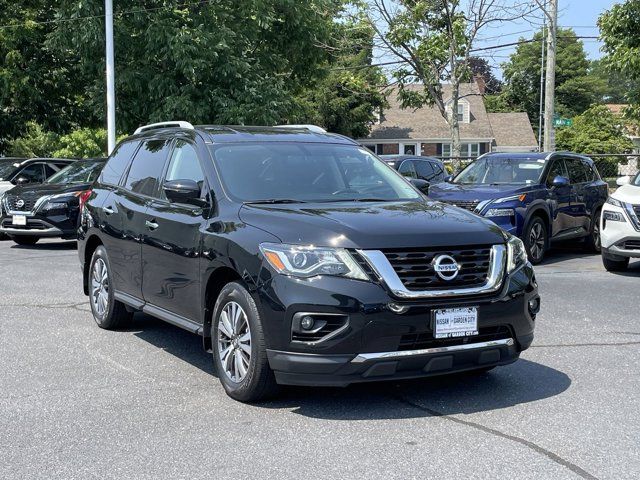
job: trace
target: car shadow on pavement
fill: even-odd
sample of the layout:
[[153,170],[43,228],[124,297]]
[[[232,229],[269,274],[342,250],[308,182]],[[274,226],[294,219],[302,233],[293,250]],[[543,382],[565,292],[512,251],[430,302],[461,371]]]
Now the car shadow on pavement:
[[[570,378],[564,373],[553,368],[529,360],[521,359],[513,364],[480,374],[467,373],[414,380],[380,382],[352,385],[345,388],[307,387],[283,387],[275,399],[253,405],[258,408],[286,409],[298,414],[314,418],[341,420],[358,420],[412,418],[422,416],[480,412],[501,409],[524,403],[532,402],[555,396],[567,390],[571,384]],[[204,351],[200,337],[144,314],[137,314],[130,330],[139,338],[211,375],[213,381],[217,381],[210,353]]]
[[33,245],[21,245],[15,244],[10,247],[11,249],[24,250],[31,250],[40,251],[47,250],[51,251],[62,250],[73,250],[77,249],[77,243],[74,239],[70,241],[46,242],[39,242]]
[[566,241],[568,242],[562,242],[555,244],[546,252],[545,257],[540,264],[541,266],[552,265],[569,260],[585,258],[598,257],[601,255],[592,251],[587,251],[581,243],[573,243]]

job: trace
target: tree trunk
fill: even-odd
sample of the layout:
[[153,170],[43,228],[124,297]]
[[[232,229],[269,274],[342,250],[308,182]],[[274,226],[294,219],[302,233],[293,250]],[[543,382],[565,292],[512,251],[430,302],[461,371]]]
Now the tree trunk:
[[451,135],[451,147],[452,165],[455,173],[461,171],[461,161],[460,157],[461,151],[460,134],[458,116],[459,94],[459,83],[454,80],[452,87],[451,110],[449,117],[449,123]]

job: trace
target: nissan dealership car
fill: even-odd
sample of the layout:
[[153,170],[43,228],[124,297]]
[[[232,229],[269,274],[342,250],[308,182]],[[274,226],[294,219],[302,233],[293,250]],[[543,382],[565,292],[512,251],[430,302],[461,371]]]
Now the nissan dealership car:
[[617,180],[619,187],[607,200],[602,212],[601,223],[602,259],[605,267],[608,271],[618,271],[626,269],[631,258],[640,258],[640,173],[634,177],[623,177]]
[[122,327],[139,310],[201,336],[205,350],[211,351],[219,379],[229,396],[242,401],[256,401],[272,393],[276,384],[345,386],[350,383],[423,377],[461,371],[483,371],[514,362],[531,343],[540,302],[535,276],[521,240],[501,230],[495,224],[465,210],[427,199],[397,172],[352,140],[314,128],[194,126],[183,121],[143,126],[119,144],[93,186],[82,211],[78,250],[86,292],[95,322],[106,330]]

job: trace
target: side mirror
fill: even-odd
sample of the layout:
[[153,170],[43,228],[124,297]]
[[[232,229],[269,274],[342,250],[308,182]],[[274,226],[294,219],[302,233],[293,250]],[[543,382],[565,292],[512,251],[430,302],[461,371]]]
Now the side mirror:
[[429,191],[430,184],[428,181],[421,179],[413,178],[409,180],[411,181],[410,182],[423,193],[428,195]]
[[553,179],[552,186],[557,188],[561,187],[565,187],[570,185],[570,182],[568,178],[563,176],[557,176]]
[[631,182],[631,178],[628,176],[622,176],[624,177],[620,177],[616,180],[616,184],[619,186],[623,186],[628,184]]
[[164,183],[163,188],[166,196],[169,201],[179,203],[196,204],[200,204],[200,193],[201,189],[197,182],[185,179],[183,180],[172,180]]
[[448,175],[450,176],[445,177],[444,181],[448,183],[452,183],[454,179],[454,176],[452,175]]
[[30,179],[26,177],[19,177],[15,180],[15,184],[18,185],[22,185],[30,183]]

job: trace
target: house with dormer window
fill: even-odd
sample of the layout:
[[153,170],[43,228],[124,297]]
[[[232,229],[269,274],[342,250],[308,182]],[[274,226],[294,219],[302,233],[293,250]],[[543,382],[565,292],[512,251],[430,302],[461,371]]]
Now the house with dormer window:
[[[456,113],[458,117],[461,141],[461,157],[476,157],[487,152],[524,152],[537,150],[537,142],[526,112],[494,113],[487,113],[484,103],[484,84],[481,80],[460,85],[460,96]],[[450,127],[435,106],[425,106],[419,109],[401,108],[397,98],[397,90],[392,88],[388,95],[389,107],[382,112],[377,123],[372,127],[370,135],[366,138],[359,139],[360,143],[378,154],[401,154],[434,156],[446,158],[452,156]],[[447,98],[447,91],[451,91],[450,86],[444,84],[443,89],[447,108],[451,112],[451,100]],[[422,89],[421,85],[406,86],[406,88]]]

